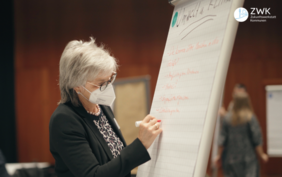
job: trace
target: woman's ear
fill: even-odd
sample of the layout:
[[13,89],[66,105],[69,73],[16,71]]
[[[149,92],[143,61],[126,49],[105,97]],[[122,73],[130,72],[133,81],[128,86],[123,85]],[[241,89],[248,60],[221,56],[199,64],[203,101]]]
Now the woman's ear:
[[74,87],[74,89],[76,93],[80,93],[81,91],[80,87],[78,86],[76,87]]

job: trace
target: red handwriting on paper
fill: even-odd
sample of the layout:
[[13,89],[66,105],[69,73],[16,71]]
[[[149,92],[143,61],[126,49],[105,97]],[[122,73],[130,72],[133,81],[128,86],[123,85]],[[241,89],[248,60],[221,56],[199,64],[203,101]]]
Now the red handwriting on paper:
[[170,59],[167,65],[169,67],[173,67],[178,63],[179,59],[179,58],[172,60],[171,61]]
[[199,49],[202,48],[207,47],[207,44],[205,43],[197,43],[195,49]]
[[198,42],[195,44],[191,44],[186,47],[179,48],[178,46],[173,46],[171,50],[168,53],[167,51],[168,56],[176,55],[182,53],[186,53],[191,51],[200,49],[205,48],[210,46],[215,45],[219,43],[219,41],[216,37],[214,40],[202,42]]
[[171,80],[175,78],[179,78],[179,79],[183,76],[193,74],[197,74],[200,72],[196,70],[193,70],[187,69],[187,71],[179,72],[169,72],[169,74],[164,77],[166,77],[171,79]]
[[179,113],[180,112],[177,108],[173,109],[167,108],[159,108],[161,109],[156,109],[157,112],[162,113],[169,113],[171,115],[174,113]]
[[179,81],[174,82],[176,83],[170,83],[166,84],[161,88],[167,89],[165,90],[169,89],[173,89],[177,86],[177,82]]
[[213,41],[209,42],[208,46],[209,44],[209,46],[214,45],[219,43],[219,41],[216,37]]
[[169,96],[171,97],[162,96],[161,95],[160,100],[165,103],[175,101],[177,101],[177,105],[179,105],[179,101],[188,100],[188,97],[186,96],[182,96],[179,95],[175,96]]
[[178,45],[177,47],[173,47],[171,51],[169,52],[168,53],[169,56],[178,54],[183,53],[189,52],[190,51],[194,49],[194,45],[189,45],[188,47],[182,48],[178,48]]
[[207,42],[198,43],[195,45],[195,49],[199,49],[214,45],[219,43],[219,41],[216,37],[214,40]]

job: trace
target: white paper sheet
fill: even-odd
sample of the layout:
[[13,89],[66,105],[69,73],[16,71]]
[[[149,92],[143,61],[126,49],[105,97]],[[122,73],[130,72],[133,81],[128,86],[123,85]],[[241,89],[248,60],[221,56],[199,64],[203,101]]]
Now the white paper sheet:
[[282,85],[278,85],[274,86],[267,86],[266,101],[267,99],[267,152],[269,156],[274,157],[282,157],[282,131],[281,127],[282,123]]
[[[193,176],[202,134],[211,95],[212,88],[223,41],[232,2],[231,0],[216,1],[206,0],[200,1],[190,1],[182,4],[175,7],[164,52],[154,96],[150,114],[162,120],[162,124],[163,132],[148,150],[152,160],[142,165],[138,169],[137,177],[167,177],[165,176],[189,177]],[[173,22],[177,13],[177,18],[176,23]]]

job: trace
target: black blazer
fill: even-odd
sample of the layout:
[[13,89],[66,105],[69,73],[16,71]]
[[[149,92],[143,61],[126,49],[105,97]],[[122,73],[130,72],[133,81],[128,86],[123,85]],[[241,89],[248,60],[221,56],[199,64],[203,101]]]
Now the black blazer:
[[1,149],[0,151],[0,177],[10,177],[10,176],[7,171],[5,165],[6,162],[3,154],[2,153]]
[[76,107],[70,103],[60,104],[51,116],[49,127],[50,139],[50,150],[55,160],[55,169],[58,177],[130,177],[130,171],[134,168],[151,159],[146,149],[138,138],[129,145],[127,147],[121,132],[113,119],[114,117],[110,107],[104,106],[100,106],[103,112],[107,118],[114,131],[124,144],[125,147],[117,157],[113,158],[112,154],[106,142],[96,126],[95,126],[92,118],[82,106]]

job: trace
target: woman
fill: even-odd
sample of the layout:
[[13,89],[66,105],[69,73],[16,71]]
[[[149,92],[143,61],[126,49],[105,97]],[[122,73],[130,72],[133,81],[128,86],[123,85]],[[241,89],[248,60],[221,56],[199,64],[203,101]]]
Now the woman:
[[217,165],[220,159],[222,159],[222,165],[225,177],[259,177],[259,163],[256,154],[265,162],[269,161],[268,160],[268,156],[263,152],[262,145],[262,136],[260,127],[258,122],[253,112],[250,100],[246,92],[240,92],[235,95],[233,99],[234,104],[231,113],[229,113],[224,117],[222,121],[222,125],[219,137],[219,152],[216,158]]
[[62,55],[60,61],[60,76],[59,83],[61,94],[61,101],[51,117],[49,128],[50,136],[50,150],[56,162],[55,169],[58,177],[70,177],[74,176],[79,177],[130,177],[130,171],[134,168],[149,160],[151,160],[147,150],[161,131],[160,124],[155,117],[149,115],[145,117],[139,127],[139,131],[138,138],[127,146],[115,120],[110,107],[116,97],[112,85],[116,76],[117,64],[115,59],[102,47],[98,47],[93,38],[89,42],[75,41],[69,42]]

